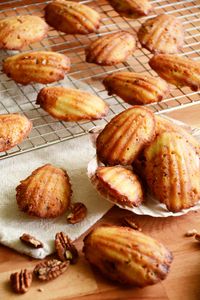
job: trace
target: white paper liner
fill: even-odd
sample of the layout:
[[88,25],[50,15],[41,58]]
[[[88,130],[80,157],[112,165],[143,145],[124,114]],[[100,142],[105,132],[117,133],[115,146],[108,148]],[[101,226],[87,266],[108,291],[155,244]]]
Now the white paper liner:
[[[172,212],[168,211],[165,205],[161,203],[151,195],[147,193],[146,197],[145,202],[138,207],[134,207],[132,208],[124,206],[122,206],[117,203],[112,201],[109,196],[105,197],[101,196],[110,202],[114,203],[114,204],[123,209],[129,210],[138,215],[146,215],[154,217],[168,217],[173,216],[175,217],[183,215],[189,212],[190,211],[194,211],[200,209],[200,201],[194,206],[190,208],[181,210],[182,211],[176,212]],[[180,126],[185,129],[189,132],[197,139],[200,141],[200,128],[193,128],[188,125],[184,123],[165,116],[161,115],[163,117],[170,120],[171,121],[175,124]],[[95,174],[96,170],[98,167],[103,165],[97,158],[96,154],[91,161],[89,161],[87,169],[87,173],[90,180],[92,183],[91,179],[94,174]],[[90,131],[92,145],[96,148],[96,139],[99,133],[102,131],[103,127],[93,127]]]

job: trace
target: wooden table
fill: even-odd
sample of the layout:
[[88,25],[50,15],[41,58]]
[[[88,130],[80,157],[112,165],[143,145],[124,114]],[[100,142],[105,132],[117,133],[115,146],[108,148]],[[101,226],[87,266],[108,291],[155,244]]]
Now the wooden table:
[[[152,286],[141,289],[137,288],[124,288],[116,285],[106,280],[96,271],[90,268],[89,264],[85,260],[81,251],[82,247],[82,236],[76,243],[80,253],[80,259],[76,266],[71,266],[67,272],[53,281],[48,283],[42,283],[34,281],[32,286],[27,294],[20,296],[12,293],[9,286],[9,274],[15,270],[18,270],[24,267],[29,268],[33,268],[37,261],[28,257],[19,254],[5,247],[0,246],[0,299],[4,300],[11,299],[42,299],[54,299],[58,300],[63,299],[96,300],[105,299],[103,300],[118,299],[146,299],[195,300],[200,300],[200,243],[196,242],[193,238],[187,238],[183,235],[190,229],[196,228],[200,233],[200,212],[195,211],[184,216],[173,218],[154,218],[146,216],[139,216],[135,215],[135,219],[142,228],[144,233],[147,233],[159,240],[169,247],[173,251],[174,259],[171,270],[167,279],[160,283]],[[175,111],[168,114],[170,116],[188,123],[188,124],[200,127],[200,105],[195,105],[189,108]],[[97,223],[112,223],[116,224],[121,216],[129,214],[129,212],[113,207],[103,219]],[[41,287],[42,291],[37,290]]]

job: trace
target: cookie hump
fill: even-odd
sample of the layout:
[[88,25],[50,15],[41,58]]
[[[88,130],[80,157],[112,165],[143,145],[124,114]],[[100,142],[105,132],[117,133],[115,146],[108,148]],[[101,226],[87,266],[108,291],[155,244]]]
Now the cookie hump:
[[131,34],[128,32],[124,31],[120,31],[111,34],[107,34],[93,41],[86,49],[86,61],[89,63],[95,63],[95,64],[108,66],[111,65],[115,65],[122,62],[126,61],[129,55],[130,55],[134,52],[136,45],[135,37]]
[[152,10],[152,6],[150,2],[147,0],[109,0],[110,5],[122,16],[129,18],[136,18],[148,15],[151,10]]
[[38,42],[43,39],[46,35],[48,30],[48,26],[44,20],[37,16],[25,15],[23,16],[16,16],[7,18],[0,20],[0,49],[16,50],[20,50],[31,43]]
[[94,175],[91,180],[94,185],[99,193],[104,197],[109,200],[124,207],[137,207],[142,203],[143,199],[143,191],[142,187],[138,178],[132,171],[125,168],[121,166],[114,166],[110,167],[98,167]]
[[130,72],[117,72],[107,76],[103,81],[103,83],[109,95],[115,94],[121,98],[126,102],[132,105],[136,104],[139,105],[143,105],[152,103],[162,101],[167,94],[169,90],[168,84],[165,81],[158,77],[158,78],[151,76],[138,73]]
[[66,212],[70,204],[71,195],[72,193],[71,186],[67,172],[61,169],[50,164],[46,164],[32,172],[32,174],[24,180],[17,186],[16,191],[16,198],[19,209],[27,214],[41,218],[54,218],[59,216]]
[[191,146],[183,136],[174,132],[164,132],[157,136],[155,140],[144,150],[145,162],[145,177],[149,188],[152,193],[160,202],[166,204],[168,211],[177,212],[195,205],[200,200],[200,162],[199,157],[196,153],[195,149]]
[[32,52],[22,53],[6,58],[3,64],[3,71],[7,76],[11,78],[15,81],[24,85],[32,83],[39,83],[46,84],[50,83],[64,79],[65,73],[69,71],[70,67],[70,61],[68,57],[62,54],[56,52],[46,51],[39,51],[37,52]]
[[148,50],[153,53],[171,53],[171,54],[179,52],[182,48],[184,43],[184,30],[181,21],[174,16],[170,15],[163,14],[150,19],[143,23],[138,33],[138,37],[140,42],[142,46]]
[[134,106],[126,110],[114,117],[105,127],[99,135],[96,142],[97,152],[98,157],[104,164],[113,165],[129,165],[136,159],[139,154],[148,143],[152,141],[155,135],[155,119],[153,114],[150,110],[140,106]]
[[94,10],[88,6],[83,4],[71,1],[56,0],[48,4],[45,8],[45,18],[48,24],[55,28],[55,29],[59,30],[68,34],[87,34],[92,33],[97,31],[100,26],[100,15]]
[[149,236],[138,231],[127,227],[113,226],[99,226],[89,233],[85,238],[83,251],[87,260],[93,265],[97,267],[102,274],[113,281],[118,282],[122,284],[143,287],[149,285],[155,284],[160,281],[165,279],[170,269],[173,258],[172,253],[162,244]]
[[168,82],[178,87],[180,87],[187,86],[191,88],[191,90],[196,91],[200,89],[200,63],[196,61],[181,56],[166,54],[158,54],[156,55],[155,55],[150,59],[149,64],[154,71],[158,73],[157,74]]
[[70,121],[93,120],[100,119],[106,115],[108,111],[108,105],[100,98],[95,95],[89,93],[84,91],[74,89],[59,87],[45,87],[39,92],[36,103],[42,108],[46,111],[52,116],[57,119],[65,121]]
[[21,143],[28,135],[30,132],[32,128],[32,122],[26,117],[22,115],[18,114],[7,114],[3,115],[0,115],[0,152],[6,151]]

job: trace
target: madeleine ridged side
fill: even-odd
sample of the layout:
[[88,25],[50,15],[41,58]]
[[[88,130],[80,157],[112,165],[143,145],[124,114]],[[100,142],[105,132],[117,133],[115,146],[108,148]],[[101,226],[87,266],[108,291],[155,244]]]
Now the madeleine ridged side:
[[196,152],[199,156],[200,158],[200,144],[198,140],[191,134],[182,127],[176,124],[175,124],[169,120],[158,115],[155,115],[156,125],[156,135],[158,135],[164,132],[174,132],[179,134],[183,136],[188,143],[194,148]]
[[46,51],[40,51],[36,52],[28,52],[22,53],[6,58],[3,64],[3,72],[9,77],[10,77],[17,82],[25,85],[33,82],[36,83],[40,83],[45,84],[50,83],[64,79],[65,73],[69,71],[70,67],[70,61],[68,57],[62,54],[56,52]]
[[42,108],[46,111],[52,116],[57,119],[65,121],[70,121],[91,120],[100,119],[106,115],[108,111],[108,105],[100,98],[95,95],[89,93],[84,91],[73,89],[61,87],[45,87],[39,92],[36,103]]
[[120,31],[111,34],[107,34],[100,37],[92,42],[91,43],[86,49],[86,61],[89,63],[95,63],[101,65],[115,65],[117,64],[125,61],[129,55],[131,55],[135,49],[136,45],[135,37],[131,34],[128,32],[124,31]]
[[56,29],[69,34],[88,34],[97,31],[100,25],[100,15],[93,9],[86,5],[79,3],[71,1],[55,0],[57,1],[50,2],[45,8],[45,18],[47,23]]
[[138,33],[138,37],[140,42],[143,47],[154,53],[175,53],[179,52],[182,48],[184,43],[184,31],[182,23],[179,19],[172,15],[162,14],[148,20],[143,23]]
[[138,178],[132,171],[125,168],[121,166],[115,166],[111,167],[98,167],[94,175],[91,180],[93,184],[96,188],[99,193],[104,197],[109,200],[124,207],[133,207],[138,206],[142,203],[143,199],[143,190],[140,182]]
[[26,117],[22,115],[18,114],[3,114],[1,115],[0,116],[0,152],[6,151],[17,145],[23,141],[28,135],[30,132],[32,128],[32,122]]
[[70,204],[71,195],[72,193],[71,186],[67,172],[60,168],[54,166],[50,164],[46,164],[32,172],[32,174],[24,180],[22,180],[16,189],[16,199],[20,210],[27,213],[32,216],[43,218],[54,218],[59,216],[65,213]]
[[149,236],[138,231],[127,227],[113,226],[100,226],[89,233],[85,238],[83,251],[87,260],[99,269],[103,275],[112,280],[127,285],[133,285],[143,287],[149,285],[155,284],[160,281],[165,279],[169,271],[171,263],[173,259],[172,254],[164,245]]
[[103,81],[103,83],[109,95],[115,94],[121,98],[126,102],[132,105],[136,104],[141,105],[148,104],[161,101],[165,97],[169,90],[168,84],[163,80],[161,78],[157,78],[152,76],[131,72],[117,72],[107,76]]
[[137,18],[139,17],[148,15],[151,10],[152,10],[152,6],[150,2],[147,0],[109,0],[109,2],[111,5],[119,14],[128,18]]
[[175,212],[194,206],[200,199],[200,160],[195,150],[182,135],[174,132],[164,132],[157,136],[155,140],[144,150],[145,162],[145,176],[149,189],[156,198],[167,206],[168,210]]
[[152,141],[155,135],[155,119],[153,113],[149,109],[139,106],[134,106],[126,110],[114,117],[105,127],[99,135],[96,142],[97,152],[98,158],[104,163],[110,165],[128,165],[132,163],[147,144]]
[[191,88],[191,90],[196,91],[200,89],[200,62],[195,61],[181,56],[166,54],[158,54],[156,55],[155,55],[150,59],[149,64],[153,70],[157,72],[157,74],[168,82],[178,87],[180,87],[187,86]]

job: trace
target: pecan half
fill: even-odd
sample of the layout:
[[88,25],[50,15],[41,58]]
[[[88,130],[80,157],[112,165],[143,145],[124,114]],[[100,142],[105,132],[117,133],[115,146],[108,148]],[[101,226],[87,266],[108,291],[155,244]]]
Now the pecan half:
[[28,246],[32,248],[43,248],[43,243],[38,240],[34,237],[28,234],[24,233],[20,238],[21,241]]
[[17,293],[26,293],[31,285],[32,281],[32,272],[27,270],[28,269],[24,269],[19,272],[12,273],[10,276],[10,282],[13,290]]
[[196,233],[198,234],[195,234],[195,239],[200,242],[200,234]]
[[188,230],[185,234],[186,237],[192,237],[196,235],[197,234],[197,230],[195,229],[190,229],[192,230]]
[[46,281],[56,278],[66,271],[69,265],[69,263],[68,261],[62,262],[58,260],[54,259],[46,261],[37,264],[34,270],[34,273],[39,280]]
[[87,214],[87,210],[86,206],[82,203],[80,202],[78,202],[71,205],[71,210],[68,216],[67,215],[67,219],[68,223],[73,224],[79,223],[80,222],[85,218]]
[[78,258],[78,252],[75,246],[72,242],[69,237],[62,232],[58,233],[57,232],[55,239],[55,246],[57,254],[60,260],[63,261],[69,260],[71,264],[75,264],[77,262]]
[[142,230],[134,221],[134,217],[130,215],[126,216],[122,219],[122,225],[125,226],[129,227],[135,230],[142,231]]

